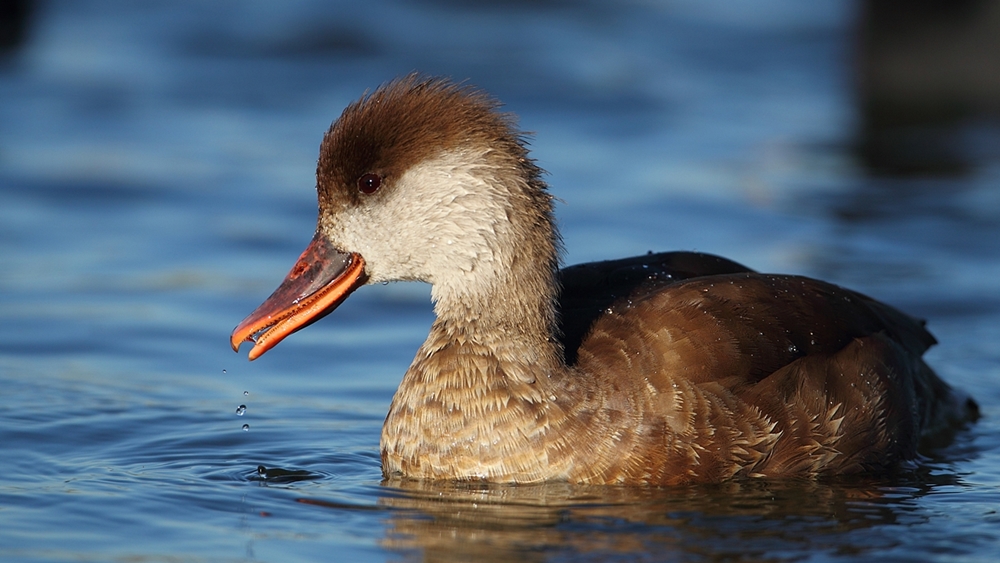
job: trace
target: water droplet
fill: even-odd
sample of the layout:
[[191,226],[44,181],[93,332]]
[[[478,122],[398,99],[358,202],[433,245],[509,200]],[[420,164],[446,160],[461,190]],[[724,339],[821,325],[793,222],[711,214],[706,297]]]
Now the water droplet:
[[244,396],[248,396],[249,395],[249,391],[244,391],[243,394]]
[[226,368],[225,370],[224,368],[222,371],[223,374],[226,374],[227,372]]
[[241,404],[236,410],[236,414],[239,416],[243,416],[246,410],[246,405]]
[[243,424],[242,429],[244,431],[249,431],[249,424]]
[[798,347],[793,344],[792,344],[788,346],[788,352],[792,354],[797,354],[798,352]]
[[383,280],[382,285],[385,286],[389,285],[389,282],[388,281],[384,281]]
[[259,477],[266,479],[267,477],[267,469],[264,465],[259,465],[257,468],[257,472]]

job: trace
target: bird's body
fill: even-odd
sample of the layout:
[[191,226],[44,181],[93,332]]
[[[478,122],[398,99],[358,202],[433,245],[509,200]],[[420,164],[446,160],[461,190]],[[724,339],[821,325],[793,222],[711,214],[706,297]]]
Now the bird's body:
[[510,117],[496,112],[496,103],[479,92],[439,80],[411,77],[391,83],[348,107],[324,138],[317,172],[320,214],[315,238],[280,288],[233,331],[233,345],[253,338],[252,359],[333,308],[360,284],[415,279],[431,283],[437,318],[396,392],[382,431],[383,473],[422,479],[477,479],[506,482],[565,480],[578,483],[670,484],[719,481],[736,476],[800,476],[885,471],[916,455],[919,444],[944,435],[975,415],[975,404],[952,391],[920,358],[934,340],[918,320],[860,294],[809,278],[759,274],[728,260],[696,253],[664,253],[558,269],[559,241],[552,214],[552,200]]

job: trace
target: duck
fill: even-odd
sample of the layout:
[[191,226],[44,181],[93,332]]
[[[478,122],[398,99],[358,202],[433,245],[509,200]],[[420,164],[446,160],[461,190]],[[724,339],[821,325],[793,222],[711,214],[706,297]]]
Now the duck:
[[945,442],[979,414],[975,402],[943,381],[921,357],[936,342],[922,321],[860,293],[808,277],[759,273],[732,260],[696,252],[663,252],[560,268],[561,241],[554,218],[554,199],[514,117],[482,89],[445,78],[410,75],[386,83],[347,106],[323,136],[317,166],[318,221],[313,238],[278,288],[231,332],[231,346],[250,341],[252,361],[288,336],[330,313],[360,286],[395,281],[429,282],[435,319],[393,396],[380,437],[382,473],[386,478],[513,483],[560,481],[579,484],[669,486],[747,479],[887,474]]

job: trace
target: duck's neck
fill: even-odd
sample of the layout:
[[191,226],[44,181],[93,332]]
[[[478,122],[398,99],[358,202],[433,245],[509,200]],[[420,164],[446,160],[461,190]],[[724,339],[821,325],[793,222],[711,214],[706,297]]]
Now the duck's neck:
[[[431,354],[442,338],[453,344],[468,344],[482,349],[508,366],[521,365],[530,368],[532,372],[555,369],[562,366],[562,345],[556,334],[556,302],[558,295],[555,269],[548,256],[519,256],[506,272],[488,287],[489,291],[437,298],[435,305],[436,321],[422,351]],[[524,378],[516,373],[507,375]]]
[[483,190],[494,195],[483,199],[490,200],[488,220],[484,218],[474,246],[457,251],[464,259],[474,255],[475,260],[455,261],[463,266],[435,276],[432,292],[437,320],[422,352],[431,353],[440,337],[457,344],[466,342],[486,349],[504,363],[534,366],[534,370],[551,370],[563,365],[561,343],[557,335],[558,266],[559,236],[554,224],[552,200],[539,176],[540,170],[524,158],[506,164],[492,163],[497,171],[508,170],[508,174],[491,174]]
[[487,279],[475,279],[476,271],[468,273],[467,283],[435,284],[433,294],[437,319],[395,394],[383,429],[382,442],[383,467],[387,474],[399,473],[424,478],[502,478],[516,476],[521,482],[549,477],[552,467],[529,455],[518,455],[531,451],[531,443],[551,428],[548,413],[557,398],[554,387],[566,369],[560,341],[556,336],[557,265],[558,237],[552,222],[550,196],[539,188],[528,193],[537,201],[519,202],[536,210],[534,215],[521,210],[507,215],[522,221],[495,227],[505,237],[495,248]]

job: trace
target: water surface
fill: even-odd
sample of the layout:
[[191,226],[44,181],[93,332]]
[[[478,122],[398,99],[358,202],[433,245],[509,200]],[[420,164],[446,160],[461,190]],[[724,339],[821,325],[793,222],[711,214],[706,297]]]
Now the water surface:
[[[693,2],[616,4],[489,2],[129,2],[50,1],[35,8],[25,44],[5,52],[0,67],[0,556],[4,561],[741,561],[991,561],[1000,550],[1000,155],[1000,126],[988,114],[973,112],[934,126],[962,166],[915,174],[873,169],[858,152],[866,126],[856,85],[858,17],[852,4],[837,2]],[[928,359],[947,380],[975,394],[986,416],[950,448],[889,479],[739,483],[668,490],[549,485],[518,487],[381,482],[378,435],[392,393],[433,319],[426,285],[400,284],[363,288],[334,313],[251,364],[228,349],[228,334],[278,283],[313,233],[316,210],[313,173],[319,140],[343,107],[367,89],[414,70],[466,79],[490,91],[517,113],[555,194],[569,263],[673,248],[720,253],[757,269],[814,275],[858,289],[927,319],[940,342]]]

